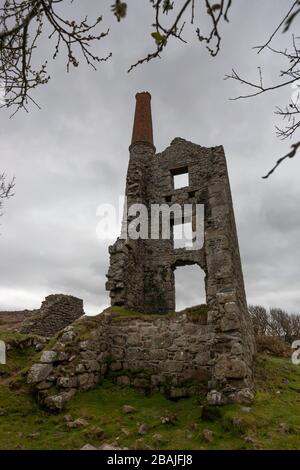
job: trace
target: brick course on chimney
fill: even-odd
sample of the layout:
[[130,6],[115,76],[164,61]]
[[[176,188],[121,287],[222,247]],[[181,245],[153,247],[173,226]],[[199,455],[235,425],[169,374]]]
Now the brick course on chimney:
[[151,96],[149,92],[142,92],[136,94],[136,104],[132,137],[131,145],[130,148],[137,144],[147,144],[154,148],[153,141],[152,117],[151,114]]

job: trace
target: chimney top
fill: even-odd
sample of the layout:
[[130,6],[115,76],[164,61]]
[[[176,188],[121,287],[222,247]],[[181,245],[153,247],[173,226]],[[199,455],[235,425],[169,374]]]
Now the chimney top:
[[136,94],[136,103],[134,121],[131,144],[130,149],[134,146],[138,144],[142,144],[151,146],[155,150],[153,142],[153,130],[152,126],[151,105],[151,94],[148,92],[141,92]]

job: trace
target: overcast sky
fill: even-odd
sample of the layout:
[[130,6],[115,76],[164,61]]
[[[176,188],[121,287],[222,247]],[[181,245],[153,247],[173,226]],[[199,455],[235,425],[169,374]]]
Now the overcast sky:
[[[300,157],[287,162],[268,180],[260,179],[278,158],[288,150],[290,142],[282,142],[275,137],[274,124],[281,124],[273,114],[276,105],[286,105],[293,90],[287,87],[276,93],[245,101],[229,101],[243,90],[237,83],[222,78],[234,67],[248,78],[256,78],[257,66],[264,66],[266,83],[273,83],[281,66],[278,56],[268,53],[258,56],[252,48],[264,42],[277,25],[290,2],[271,0],[234,1],[230,15],[231,21],[222,28],[223,38],[220,55],[215,59],[194,38],[194,31],[187,29],[187,37],[192,41],[188,46],[172,41],[161,59],[142,66],[127,75],[126,71],[130,64],[152,50],[151,25],[153,12],[146,0],[129,0],[128,17],[119,25],[109,11],[110,0],[105,3],[103,28],[111,27],[110,37],[98,44],[100,56],[112,51],[114,57],[94,72],[83,64],[68,75],[65,71],[65,54],[50,66],[52,80],[34,95],[43,109],[31,109],[29,114],[21,112],[9,120],[9,112],[0,110],[1,170],[16,178],[15,197],[7,202],[0,229],[0,310],[12,309],[37,308],[47,294],[63,292],[83,298],[87,314],[99,313],[109,302],[105,287],[109,259],[107,248],[113,241],[98,241],[96,233],[97,222],[96,209],[100,203],[116,203],[124,191],[136,92],[147,90],[152,93],[152,108],[155,145],[159,153],[177,136],[208,147],[223,144],[226,153],[236,218],[248,302],[281,307],[300,313],[300,248]],[[186,267],[177,276],[177,307],[199,303],[198,273]],[[75,2],[66,10],[84,14],[87,7],[91,15],[99,16],[98,1],[90,0],[86,2]],[[49,58],[49,40],[41,43],[40,56]],[[287,37],[280,35],[276,44],[286,44]]]

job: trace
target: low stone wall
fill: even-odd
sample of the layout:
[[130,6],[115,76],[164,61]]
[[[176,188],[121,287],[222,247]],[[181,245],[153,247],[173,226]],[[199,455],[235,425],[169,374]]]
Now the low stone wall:
[[[65,402],[74,396],[77,390],[86,390],[94,387],[102,381],[105,376],[109,376],[120,385],[131,385],[139,389],[144,393],[161,392],[174,399],[209,392],[208,397],[210,402],[219,404],[231,401],[250,401],[253,397],[252,391],[247,386],[247,368],[242,359],[238,359],[238,345],[235,346],[235,355],[230,363],[230,355],[225,359],[224,354],[217,363],[211,352],[215,336],[207,320],[207,314],[204,309],[187,311],[183,313],[163,315],[145,315],[125,314],[120,310],[112,308],[96,317],[85,317],[64,329],[58,337],[57,342],[51,350],[43,352],[39,363],[33,365],[28,374],[28,381],[33,387],[41,404],[53,410],[60,410]],[[227,385],[227,395],[214,389],[214,374],[218,374],[218,381],[223,380]]]
[[72,323],[77,319],[84,315],[83,302],[81,299],[69,295],[59,294],[54,294],[46,297],[42,303],[40,309],[33,311],[31,316],[25,320],[19,331],[26,334],[31,333],[46,337],[52,337],[64,328]]

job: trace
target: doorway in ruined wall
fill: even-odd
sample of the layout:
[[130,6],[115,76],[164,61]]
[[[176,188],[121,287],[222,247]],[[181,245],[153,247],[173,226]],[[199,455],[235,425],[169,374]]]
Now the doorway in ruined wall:
[[180,311],[186,308],[207,303],[206,296],[206,286],[205,281],[206,275],[203,269],[197,264],[189,264],[187,265],[175,265],[173,269],[174,270],[175,288],[175,310]]

